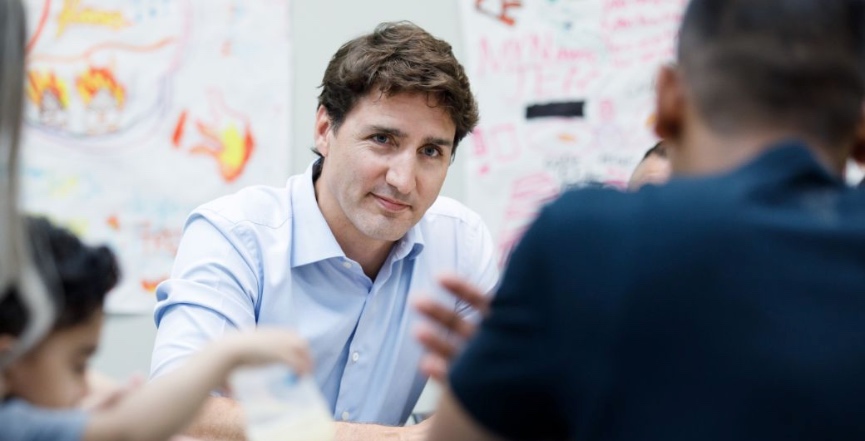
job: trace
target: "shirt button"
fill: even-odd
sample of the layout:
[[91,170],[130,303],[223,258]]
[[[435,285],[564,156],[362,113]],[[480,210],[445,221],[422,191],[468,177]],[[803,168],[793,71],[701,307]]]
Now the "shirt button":
[[343,411],[341,415],[341,419],[344,421],[348,421],[350,416],[349,412],[347,411]]
[[356,362],[359,360],[360,356],[358,352],[353,352],[351,356],[351,360],[354,362]]
[[343,261],[342,266],[343,264],[344,268],[349,269],[352,267],[352,263],[349,261]]

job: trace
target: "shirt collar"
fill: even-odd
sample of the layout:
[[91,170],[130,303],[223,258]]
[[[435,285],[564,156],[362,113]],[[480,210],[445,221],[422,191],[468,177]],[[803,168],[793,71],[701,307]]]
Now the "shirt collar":
[[293,221],[291,233],[292,237],[291,266],[293,268],[328,259],[345,256],[322,214],[316,200],[313,179],[316,161],[310,164],[300,178],[299,184],[292,178],[290,188]]
[[[300,182],[290,184],[293,217],[292,230],[291,268],[293,268],[333,258],[345,257],[344,251],[340,247],[322,214],[316,200],[314,186],[314,179],[320,172],[319,158],[310,164],[300,178]],[[420,225],[421,221],[408,230],[405,236],[394,245],[393,254],[393,260],[412,259],[418,256],[423,249],[425,244]]]
[[815,179],[830,184],[845,185],[841,178],[824,167],[817,159],[812,151],[804,142],[795,139],[778,142],[755,159],[737,171],[743,181],[757,180],[763,182],[776,182],[805,177]]
[[425,246],[424,238],[422,233],[420,224],[424,221],[422,220],[409,229],[405,236],[395,244],[394,260],[409,259],[414,259],[421,253]]

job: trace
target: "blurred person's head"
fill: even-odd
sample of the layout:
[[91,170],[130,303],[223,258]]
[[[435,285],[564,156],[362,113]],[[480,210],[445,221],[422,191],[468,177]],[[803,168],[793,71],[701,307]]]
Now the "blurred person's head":
[[[0,301],[14,294],[23,307],[26,318],[26,324],[14,340],[0,337],[0,372],[9,363],[37,342],[50,327],[55,307],[31,263],[32,259],[19,213],[18,200],[18,152],[23,113],[23,106],[26,32],[25,28],[26,18],[21,0],[0,0]],[[5,388],[0,379],[0,392]]]
[[[86,379],[87,363],[97,349],[103,318],[103,306],[106,295],[118,282],[119,270],[114,254],[107,248],[86,246],[70,231],[52,226],[46,219],[33,218],[28,221],[28,231],[34,247],[46,249],[47,253],[38,263],[40,272],[60,280],[55,295],[62,300],[63,307],[56,319],[50,332],[34,347],[9,365],[3,374],[8,394],[42,407],[61,408],[74,406],[87,392]],[[0,302],[0,334],[10,338],[17,338],[26,326],[27,316],[18,296],[8,296]]]
[[786,139],[804,140],[825,165],[840,173],[848,156],[861,157],[864,152],[863,105],[865,95],[865,13],[862,0],[692,0],[684,15],[678,42],[678,65],[661,68],[657,83],[658,94],[656,131],[660,137],[671,141],[668,151],[674,173],[694,174],[713,173],[736,167],[774,143]]
[[666,146],[663,142],[659,142],[646,152],[643,158],[633,171],[628,183],[628,191],[635,191],[647,184],[662,184],[669,180],[671,173],[670,163],[667,155]]

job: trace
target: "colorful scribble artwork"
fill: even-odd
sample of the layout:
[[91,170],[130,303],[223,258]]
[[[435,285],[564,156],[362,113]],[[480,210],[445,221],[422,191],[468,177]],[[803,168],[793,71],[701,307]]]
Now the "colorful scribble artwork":
[[198,205],[251,184],[283,185],[289,171],[290,72],[289,0],[250,1],[233,0],[27,0],[28,18],[24,169],[26,207],[72,228],[90,242],[106,242],[117,251],[124,269],[123,284],[108,297],[108,310],[118,312],[151,312],[156,285],[169,276],[186,216]]
[[92,66],[76,78],[76,84],[79,95],[86,109],[85,126],[88,134],[97,134],[115,131],[119,129],[119,121],[125,98],[125,87],[118,82],[112,70],[108,68],[97,68]]
[[466,203],[481,214],[491,229],[503,260],[542,206],[568,188],[589,185],[622,188],[642,154],[657,141],[651,130],[654,99],[654,77],[661,63],[673,61],[675,37],[686,0],[478,0],[460,3],[468,73],[480,106],[481,122],[467,141],[467,192]]
[[59,129],[64,127],[68,117],[67,110],[69,106],[69,93],[67,84],[58,78],[54,72],[39,72],[31,71],[27,73],[26,94],[38,114],[38,122],[46,127]]
[[523,2],[520,0],[475,0],[475,8],[479,13],[487,15],[492,18],[499,21],[504,24],[510,26],[514,26],[516,23],[516,19],[511,10],[521,8]]
[[[227,182],[231,182],[241,176],[251,156],[255,146],[255,141],[250,122],[247,117],[236,110],[227,107],[222,96],[215,91],[210,94],[210,113],[211,117],[207,119],[197,118],[190,119],[189,113],[186,109],[179,115],[172,137],[172,142],[175,148],[184,149],[184,145],[191,145],[186,149],[190,154],[211,157],[217,164],[222,178]],[[187,124],[192,126],[191,134]]]

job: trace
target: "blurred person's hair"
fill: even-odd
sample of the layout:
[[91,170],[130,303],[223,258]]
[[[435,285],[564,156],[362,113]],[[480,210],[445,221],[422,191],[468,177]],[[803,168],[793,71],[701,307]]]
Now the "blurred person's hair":
[[720,133],[773,129],[794,129],[803,136],[832,145],[837,145],[851,138],[860,119],[865,91],[865,5],[862,0],[702,0],[690,2],[684,16],[679,38],[678,63],[693,96],[698,110],[712,129]]
[[[117,284],[120,273],[117,261],[113,252],[105,246],[87,246],[75,235],[66,229],[54,226],[46,218],[32,217],[27,220],[27,232],[34,246],[47,251],[36,264],[41,274],[48,278],[57,277],[59,291],[51,294],[56,298],[60,299],[63,307],[58,313],[52,329],[56,331],[66,329],[84,324],[97,312],[102,311],[106,295]],[[19,335],[25,328],[27,315],[20,300],[20,296],[12,295],[0,300],[0,334]]]
[[33,252],[28,243],[18,205],[18,164],[20,133],[22,128],[23,108],[26,29],[26,17],[21,0],[0,0],[0,300],[9,295],[16,295],[26,311],[26,323],[11,350],[0,353],[0,368],[4,367],[40,340],[52,325],[56,306],[33,265]]
[[652,147],[646,151],[641,161],[641,162],[651,156],[656,155],[666,159],[667,155],[666,147],[663,143],[663,141],[659,141]]

